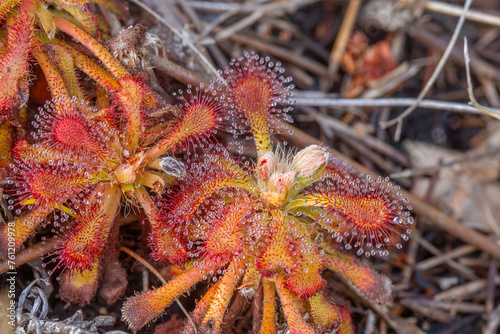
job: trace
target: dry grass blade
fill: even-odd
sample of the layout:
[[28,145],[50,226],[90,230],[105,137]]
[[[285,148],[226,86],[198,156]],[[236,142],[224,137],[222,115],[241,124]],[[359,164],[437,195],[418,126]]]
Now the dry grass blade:
[[330,55],[330,60],[328,68],[328,75],[330,80],[327,88],[331,88],[346,48],[348,42],[355,24],[358,13],[361,6],[362,1],[358,0],[353,0],[349,2],[349,3],[341,26],[335,42]]

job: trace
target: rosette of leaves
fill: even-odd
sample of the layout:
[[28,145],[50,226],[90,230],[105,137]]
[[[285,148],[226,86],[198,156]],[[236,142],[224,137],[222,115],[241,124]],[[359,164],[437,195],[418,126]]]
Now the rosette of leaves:
[[314,145],[295,153],[287,153],[278,145],[272,145],[271,136],[278,131],[277,122],[287,117],[290,79],[284,78],[282,67],[252,53],[235,61],[222,73],[226,107],[234,120],[232,128],[237,133],[251,133],[258,159],[253,163],[244,162],[243,157],[233,157],[223,148],[218,146],[206,151],[204,157],[189,162],[185,176],[167,189],[163,199],[148,215],[152,228],[149,239],[153,259],[174,264],[180,273],[164,286],[127,299],[123,307],[123,318],[134,333],[160,316],[173,300],[200,281],[210,280],[209,290],[197,304],[191,316],[196,328],[189,321],[182,333],[206,332],[219,333],[231,299],[236,292],[248,298],[254,298],[254,329],[262,333],[276,333],[281,313],[291,333],[329,333],[341,327],[352,332],[350,320],[325,294],[326,282],[322,276],[323,271],[330,270],[341,277],[372,302],[383,304],[391,299],[389,278],[375,272],[348,252],[352,248],[357,248],[358,255],[388,255],[387,247],[394,245],[401,249],[400,239],[406,239],[412,219],[406,201],[388,181],[358,178],[350,173],[348,168],[328,154],[325,148]]
[[[181,106],[170,106],[150,88],[144,75],[136,69],[126,66],[112,54],[99,39],[105,35],[98,29],[100,20],[84,4],[88,1],[56,1],[24,0],[2,2],[0,9],[0,19],[5,20],[7,37],[1,50],[0,115],[7,129],[21,126],[18,114],[29,99],[37,99],[41,96],[29,96],[30,61],[40,67],[51,95],[50,100],[33,116],[32,131],[24,137],[16,138],[6,135],[10,139],[2,149],[2,162],[7,171],[2,185],[4,198],[15,216],[13,220],[0,226],[0,258],[6,257],[9,231],[14,231],[14,249],[19,250],[27,238],[35,234],[38,227],[52,223],[59,242],[50,262],[54,262],[56,267],[64,270],[61,294],[65,300],[86,304],[95,293],[104,269],[103,262],[110,253],[117,258],[117,252],[105,248],[117,244],[110,241],[110,235],[121,208],[126,205],[142,206],[147,213],[155,206],[150,194],[160,192],[179,175],[172,170],[184,168],[182,164],[164,155],[168,152],[202,144],[219,128],[223,115],[214,89],[198,88],[181,97]],[[113,8],[115,1],[95,1],[101,5]],[[133,33],[143,31],[135,40],[144,37],[145,30],[130,29]],[[121,279],[126,281],[124,271]]]

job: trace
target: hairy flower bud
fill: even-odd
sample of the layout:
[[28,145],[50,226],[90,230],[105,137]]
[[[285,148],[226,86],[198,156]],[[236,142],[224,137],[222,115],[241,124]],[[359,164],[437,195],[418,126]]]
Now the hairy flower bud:
[[273,168],[274,170],[275,158],[275,154],[269,151],[262,153],[262,155],[257,162],[257,168],[256,166],[257,173],[258,178],[264,181],[267,181],[271,175]]
[[322,167],[326,164],[328,155],[321,146],[317,145],[311,145],[306,148],[298,152],[292,161],[292,165],[294,169],[299,177],[307,177],[311,176],[315,173]]
[[277,192],[281,194],[286,195],[288,192],[293,186],[295,182],[295,172],[291,171],[288,171],[284,173],[274,173],[271,177],[269,181],[269,186],[272,191]]
[[294,185],[296,181],[295,172],[293,171],[289,171],[284,173],[276,172],[271,175],[268,181],[267,186],[268,191],[263,192],[263,196],[268,203],[272,207],[277,207],[281,205],[286,199],[290,190]]

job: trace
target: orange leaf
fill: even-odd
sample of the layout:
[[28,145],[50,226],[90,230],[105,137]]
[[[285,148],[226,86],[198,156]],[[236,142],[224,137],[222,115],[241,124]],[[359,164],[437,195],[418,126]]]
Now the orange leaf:
[[339,308],[334,304],[329,302],[325,297],[322,292],[319,292],[309,298],[312,316],[317,333],[329,333],[336,332],[340,325],[342,317]]
[[124,304],[122,308],[122,320],[126,322],[130,328],[134,333],[149,323],[163,314],[165,308],[169,306],[176,298],[187,290],[193,285],[207,276],[209,272],[218,268],[221,264],[216,261],[208,261],[203,260],[197,261],[198,265],[186,271],[173,279],[165,285],[159,288],[128,299]]
[[334,251],[329,254],[325,254],[325,266],[329,269],[345,278],[348,283],[352,284],[356,291],[360,293],[374,303],[383,304],[387,303],[392,299],[391,292],[391,282],[389,278],[376,272],[355,258],[339,251]]

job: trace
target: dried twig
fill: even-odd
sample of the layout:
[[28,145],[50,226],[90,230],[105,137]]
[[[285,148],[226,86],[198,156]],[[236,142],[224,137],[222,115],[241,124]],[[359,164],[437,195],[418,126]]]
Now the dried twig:
[[[444,259],[444,261],[448,266],[452,268],[458,272],[463,276],[468,279],[472,280],[476,280],[478,278],[474,271],[462,264],[451,259]],[[436,256],[441,256],[443,253],[436,247],[425,239],[421,237],[417,230],[416,232],[412,234],[412,238],[416,240],[422,247],[431,253]]]
[[[483,279],[478,279],[473,281],[453,287],[434,296],[435,301],[445,301],[462,300],[467,297],[471,296],[478,292],[482,291],[486,288],[488,284],[487,280]],[[494,285],[500,284],[500,276],[495,276],[493,280]]]
[[[453,4],[437,1],[427,1],[425,4],[425,8],[428,10],[440,13],[458,17],[462,14],[463,8],[459,6]],[[471,9],[466,13],[466,19],[472,21],[490,25],[500,27],[500,17],[496,15],[485,13]]]
[[495,290],[497,283],[500,283],[500,279],[498,282],[496,281],[498,269],[497,261],[491,258],[490,263],[488,270],[488,282],[486,292],[487,292],[485,304],[486,306],[486,312],[490,315],[493,311],[495,296]]
[[395,134],[395,140],[399,141],[401,133],[402,124],[402,120],[409,115],[419,106],[420,102],[427,94],[433,85],[448,59],[454,47],[459,35],[465,21],[465,16],[470,7],[472,0],[467,0],[464,5],[462,14],[459,19],[455,28],[454,32],[446,49],[436,67],[434,71],[429,79],[423,89],[418,96],[415,102],[396,118],[380,124],[381,126],[386,128],[393,125],[397,123],[397,126]]
[[201,82],[207,86],[210,85],[210,81],[205,79],[194,73],[168,60],[162,59],[159,57],[153,57],[151,60],[152,65],[154,66],[156,70],[175,79],[182,83],[186,84],[190,84],[194,86],[199,86]]
[[265,10],[259,9],[250,14],[244,18],[218,32],[215,36],[214,40],[219,40],[227,38],[236,33],[250,26],[256,22],[261,19],[261,17],[265,14]]
[[348,4],[340,29],[334,44],[330,55],[330,59],[328,67],[328,75],[330,79],[326,88],[330,88],[332,85],[339,67],[347,45],[356,21],[361,4],[361,0],[351,0]]
[[457,302],[449,303],[441,302],[426,298],[409,298],[401,300],[401,303],[406,306],[412,306],[416,310],[423,309],[430,310],[444,310],[452,312],[471,313],[484,313],[485,309],[484,305],[480,305],[472,303],[461,302]]
[[473,90],[469,62],[470,64],[470,59],[468,49],[468,45],[467,40],[465,37],[464,48],[464,53],[466,68],[467,85],[467,89],[470,100],[470,105],[483,112],[495,118],[500,119],[500,111],[485,107],[479,104],[476,100]]
[[498,333],[497,331],[500,325],[500,306],[499,304],[491,314],[490,314],[486,328],[483,333],[484,334],[493,334]]
[[[303,92],[294,91],[294,104],[297,106],[327,107],[339,109],[345,109],[355,107],[363,107],[367,108],[372,107],[403,107],[413,105],[417,99],[414,98],[380,98],[354,99],[332,98],[327,97],[323,94],[317,94],[313,97],[301,97],[305,95]],[[419,104],[420,107],[430,109],[458,112],[462,113],[481,114],[476,108],[462,103],[449,102],[433,100],[422,100]],[[492,109],[495,112],[500,113],[500,109]]]
[[375,314],[370,310],[368,310],[367,315],[367,317],[365,327],[363,334],[373,334],[375,330],[376,320]]
[[[16,254],[15,261],[15,267],[18,267],[34,259],[39,258],[41,254],[45,254],[54,250],[58,243],[58,239],[49,239],[42,242],[36,244],[32,246],[26,248],[20,251]],[[13,269],[9,267],[8,257],[0,262],[0,274],[1,274]]]
[[219,79],[222,80],[219,73],[203,54],[199,50],[182,34],[174,27],[166,21],[159,15],[154,11],[139,0],[130,0],[134,3],[139,6],[146,11],[161,23],[169,29],[192,49],[195,54],[199,57],[202,63],[206,69]]
[[451,251],[445,253],[425,260],[418,263],[416,266],[417,269],[423,271],[428,270],[432,268],[447,262],[448,261],[455,258],[466,255],[476,250],[475,246],[467,245],[463,245],[465,246],[458,247]]

